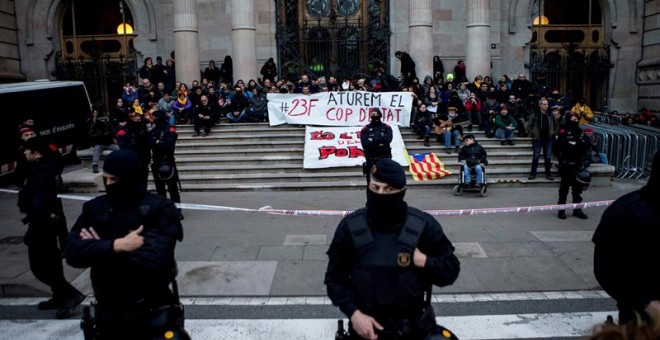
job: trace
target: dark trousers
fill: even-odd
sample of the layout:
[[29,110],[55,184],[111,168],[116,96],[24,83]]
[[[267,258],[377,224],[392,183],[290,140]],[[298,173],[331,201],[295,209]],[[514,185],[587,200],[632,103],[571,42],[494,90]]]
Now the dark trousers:
[[34,227],[30,226],[29,234],[28,253],[30,268],[32,272],[37,279],[50,287],[52,291],[52,297],[59,302],[65,301],[74,297],[80,292],[68,282],[67,282],[63,272],[63,268],[61,252],[57,244],[57,237],[54,233],[51,235],[35,232]]
[[533,156],[531,170],[530,174],[536,176],[541,151],[543,151],[545,171],[546,176],[551,174],[551,162],[552,146],[552,142],[551,138],[546,140],[532,140],[533,152]]
[[200,132],[200,129],[203,129],[204,133],[208,134],[210,131],[215,122],[213,119],[204,119],[197,117],[195,117],[194,122],[194,131],[198,133]]
[[581,194],[583,191],[583,185],[576,181],[576,170],[568,167],[564,166],[559,171],[561,178],[559,189],[559,195],[558,204],[564,204],[567,202],[567,198],[569,190],[572,186],[572,203],[578,203],[582,202]]
[[169,193],[170,200],[176,203],[181,203],[180,196],[178,185],[178,174],[175,169],[175,175],[170,179],[165,181],[158,178],[158,174],[154,172],[153,176],[154,178],[154,183],[156,190],[157,194],[164,197],[167,197],[166,192]]

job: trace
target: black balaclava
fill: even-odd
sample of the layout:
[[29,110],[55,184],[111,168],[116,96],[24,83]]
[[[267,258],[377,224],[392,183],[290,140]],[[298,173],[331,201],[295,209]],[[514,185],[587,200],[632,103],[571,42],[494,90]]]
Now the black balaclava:
[[109,154],[105,159],[103,167],[103,172],[117,177],[117,182],[110,185],[105,184],[106,194],[113,207],[118,208],[124,207],[129,208],[134,207],[140,201],[147,191],[147,185],[146,180],[143,176],[143,168],[140,160],[137,154],[130,150],[116,150]]
[[391,229],[399,225],[405,221],[407,210],[407,203],[403,200],[405,195],[406,178],[403,170],[400,164],[390,159],[382,159],[375,164],[371,171],[371,176],[379,181],[386,183],[397,189],[404,189],[400,192],[395,194],[379,194],[367,188],[367,196],[366,211],[369,222],[372,227],[379,229]]
[[642,197],[647,201],[651,202],[651,204],[656,206],[660,206],[660,151],[658,151],[653,158],[651,172],[648,182],[641,190]]
[[[369,114],[370,114],[371,124],[373,125],[377,125],[381,123],[382,112],[377,108],[372,108]],[[377,112],[377,115],[372,117],[371,112],[373,112],[373,111]]]

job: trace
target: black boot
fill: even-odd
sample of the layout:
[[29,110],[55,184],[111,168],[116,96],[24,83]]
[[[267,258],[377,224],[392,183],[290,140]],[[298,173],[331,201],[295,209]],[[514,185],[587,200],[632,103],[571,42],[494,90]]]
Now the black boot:
[[588,219],[588,216],[580,209],[574,209],[572,215],[579,218],[584,220]]
[[425,137],[424,138],[424,146],[426,147],[430,147],[430,143],[429,139],[431,139],[427,136]]
[[567,217],[566,212],[565,214],[565,210],[559,210],[558,213],[558,218],[561,219],[566,219]]
[[99,171],[98,164],[93,164],[93,173],[99,173]]

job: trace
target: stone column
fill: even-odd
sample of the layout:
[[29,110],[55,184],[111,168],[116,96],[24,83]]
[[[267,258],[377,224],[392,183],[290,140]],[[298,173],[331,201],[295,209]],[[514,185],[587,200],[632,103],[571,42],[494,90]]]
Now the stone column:
[[425,75],[432,75],[433,69],[433,53],[434,49],[433,38],[433,32],[432,13],[431,0],[410,0],[409,21],[410,38],[409,43],[409,53],[415,62],[417,76],[422,84]]
[[248,79],[257,79],[256,37],[255,39],[256,32],[254,2],[256,0],[232,0],[232,51],[234,82],[242,78],[247,85]]
[[200,68],[199,47],[197,14],[197,0],[173,0],[174,16],[174,27],[175,59],[176,75],[177,81],[181,81],[190,86],[193,80],[200,80]]
[[466,57],[465,64],[466,64],[468,81],[472,81],[477,74],[483,76],[490,75],[491,71],[490,62],[491,64],[490,13],[490,0],[467,0],[467,27]]

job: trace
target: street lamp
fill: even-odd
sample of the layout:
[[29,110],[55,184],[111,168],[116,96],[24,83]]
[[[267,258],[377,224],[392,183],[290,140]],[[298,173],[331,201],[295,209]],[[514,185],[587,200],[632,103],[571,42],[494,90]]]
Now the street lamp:
[[544,16],[537,16],[533,18],[533,24],[534,26],[545,25],[549,25],[550,22],[549,21],[548,17]]
[[133,29],[131,25],[127,23],[121,23],[117,28],[117,33],[118,35],[133,34]]

